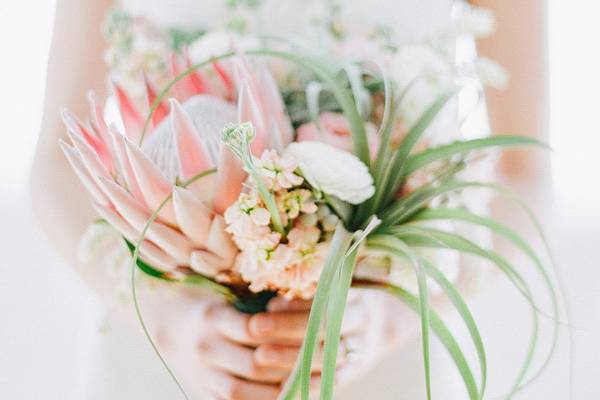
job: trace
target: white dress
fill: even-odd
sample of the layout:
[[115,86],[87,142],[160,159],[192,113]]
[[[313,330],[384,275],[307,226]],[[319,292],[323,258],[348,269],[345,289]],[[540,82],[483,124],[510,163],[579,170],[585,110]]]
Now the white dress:
[[[140,332],[121,319],[112,317],[107,327],[102,325],[103,319],[89,324],[89,346],[82,360],[82,380],[74,386],[77,393],[73,398],[95,400],[123,400],[140,399],[151,400],[180,398],[178,391],[163,369]],[[358,0],[344,2],[343,15],[344,20],[354,24],[367,23],[371,25],[381,24],[395,27],[396,42],[416,41],[424,38],[447,25],[452,13],[452,0]],[[337,398],[350,400],[367,398],[412,400],[424,398],[419,335],[414,335],[402,349],[384,359],[364,377],[348,385],[337,394]],[[133,15],[138,15],[162,27],[196,28],[201,27],[212,29],[219,28],[227,13],[225,0],[198,1],[194,0],[123,0],[120,6]],[[264,34],[284,34],[292,37],[303,35],[311,13],[327,1],[285,0],[264,0],[254,22]],[[432,361],[435,371],[442,372],[434,374],[434,392],[447,400],[464,398],[464,388],[445,352],[434,342],[432,352]]]

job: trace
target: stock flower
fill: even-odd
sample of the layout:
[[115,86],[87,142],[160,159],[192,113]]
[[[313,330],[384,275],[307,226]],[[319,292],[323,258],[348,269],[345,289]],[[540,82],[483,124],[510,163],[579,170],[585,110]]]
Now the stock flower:
[[288,218],[293,219],[297,218],[301,212],[307,215],[312,215],[319,209],[315,203],[312,192],[307,189],[295,189],[291,191],[283,191],[278,193],[276,197],[278,208],[281,212],[285,214]]
[[373,180],[365,164],[352,154],[321,142],[313,141],[291,143],[285,150],[285,155],[292,156],[298,161],[299,167],[304,177],[310,185],[326,194],[335,196],[351,204],[360,204],[372,196],[374,192]]
[[276,191],[282,189],[288,189],[302,184],[303,180],[301,176],[295,174],[294,171],[298,168],[298,164],[296,160],[290,157],[280,157],[275,150],[266,150],[260,158],[254,162],[255,165],[259,170],[268,189]]

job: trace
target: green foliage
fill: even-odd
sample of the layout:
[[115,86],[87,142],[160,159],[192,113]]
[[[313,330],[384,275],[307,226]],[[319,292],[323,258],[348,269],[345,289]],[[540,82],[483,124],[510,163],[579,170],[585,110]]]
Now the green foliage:
[[205,34],[205,30],[193,30],[174,28],[170,28],[168,32],[169,42],[170,47],[177,52],[180,52],[186,47],[201,37]]
[[[451,89],[435,100],[411,129],[396,149],[391,147],[391,136],[396,118],[396,109],[406,91],[395,100],[393,85],[384,77],[359,85],[357,71],[340,75],[341,69],[320,58],[273,50],[250,50],[249,55],[273,57],[289,61],[309,71],[318,80],[319,91],[309,96],[303,90],[284,94],[295,125],[315,118],[316,110],[342,110],[350,125],[353,141],[353,151],[370,169],[376,184],[375,195],[351,213],[345,210],[345,216],[354,215],[347,227],[353,230],[361,228],[375,215],[380,215],[383,223],[368,239],[368,246],[408,259],[415,268],[419,292],[416,296],[402,288],[389,284],[361,282],[361,286],[384,289],[403,301],[421,316],[422,341],[427,397],[431,399],[429,348],[429,328],[435,333],[450,354],[464,382],[470,400],[483,399],[487,380],[487,364],[483,341],[474,319],[458,290],[431,262],[416,255],[415,248],[447,248],[481,257],[497,266],[531,305],[533,318],[530,345],[509,397],[541,374],[551,359],[557,340],[559,309],[557,295],[552,279],[538,256],[523,239],[507,227],[490,218],[476,215],[462,209],[432,208],[431,201],[471,188],[488,188],[502,190],[492,184],[480,182],[464,182],[456,179],[455,175],[463,169],[467,153],[498,147],[530,145],[545,147],[541,142],[518,136],[502,136],[460,141],[414,153],[414,148],[432,122],[459,89]],[[310,312],[306,334],[296,365],[279,399],[294,400],[299,389],[303,400],[309,398],[310,370],[322,323],[326,321],[325,354],[321,387],[321,400],[332,399],[333,379],[341,326],[348,289],[352,282],[356,251],[346,254],[353,237],[341,224],[336,229]],[[454,233],[423,226],[420,222],[438,219],[465,222],[481,226],[506,239],[529,257],[543,278],[551,297],[555,327],[552,347],[541,366],[530,379],[526,381],[537,345],[538,327],[538,313],[545,314],[537,305],[526,281],[518,269],[500,255]],[[436,281],[459,314],[468,331],[477,354],[480,379],[478,385],[461,347],[442,320],[428,304],[427,279]],[[381,145],[373,164],[370,159],[365,128],[362,88],[373,91],[382,90],[385,95],[384,117],[379,132]],[[434,180],[399,199],[395,198],[407,178],[413,173],[435,163],[441,164]],[[193,66],[167,84],[157,97],[146,120],[145,131],[156,108],[175,83],[196,69],[205,67],[215,60],[231,57],[234,53],[227,53]],[[539,225],[530,211],[525,208],[545,242]],[[312,117],[306,103],[312,103]],[[289,104],[299,105],[295,111]]]

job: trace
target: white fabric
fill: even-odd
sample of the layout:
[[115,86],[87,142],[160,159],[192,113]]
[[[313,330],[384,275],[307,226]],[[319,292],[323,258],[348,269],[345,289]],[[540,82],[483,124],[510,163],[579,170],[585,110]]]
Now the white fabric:
[[[447,23],[450,17],[453,0],[345,0],[340,2],[342,6],[342,19],[354,27],[386,25],[391,26],[398,32],[397,40],[403,41],[421,39],[441,28]],[[131,14],[144,17],[162,27],[220,29],[231,11],[225,6],[226,0],[120,0],[120,6]],[[326,0],[262,0],[253,24],[260,33],[291,36],[302,35],[310,23],[311,16],[318,15],[328,2],[334,2]]]

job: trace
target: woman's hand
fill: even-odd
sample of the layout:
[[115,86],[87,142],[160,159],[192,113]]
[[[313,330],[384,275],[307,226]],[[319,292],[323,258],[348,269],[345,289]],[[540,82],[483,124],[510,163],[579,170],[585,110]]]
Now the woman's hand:
[[[251,315],[241,313],[227,305],[216,305],[207,309],[205,322],[208,328],[199,340],[198,349],[202,367],[201,375],[202,385],[220,400],[275,399],[280,392],[281,386],[293,369],[305,332],[311,303],[303,301],[287,301],[281,298],[275,298],[269,303],[267,312]],[[342,339],[338,356],[338,381],[343,381],[355,375],[351,371],[365,360],[353,360],[350,349],[366,338],[370,326],[364,300],[361,295],[355,295],[349,302],[346,309],[342,331]],[[316,353],[312,368],[313,387],[318,388],[323,352],[321,347]]]

